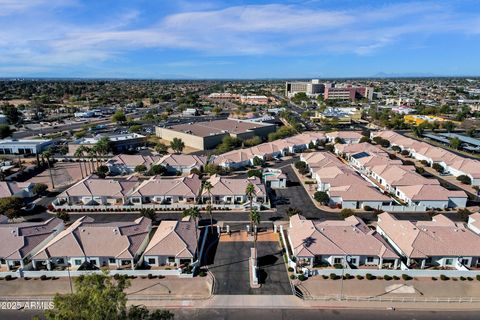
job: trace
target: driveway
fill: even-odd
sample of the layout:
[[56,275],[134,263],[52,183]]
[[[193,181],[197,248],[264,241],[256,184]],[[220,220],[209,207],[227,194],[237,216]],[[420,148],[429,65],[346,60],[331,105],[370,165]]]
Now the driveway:
[[276,205],[278,215],[286,218],[286,210],[290,207],[295,207],[301,210],[303,215],[307,218],[324,219],[340,219],[340,217],[337,213],[324,211],[316,207],[313,203],[309,195],[302,185],[297,176],[290,165],[289,165],[282,168],[283,172],[287,175],[287,189],[279,189],[275,190],[274,198],[278,199],[281,198],[282,202]]
[[[259,263],[259,279],[262,287],[258,289],[253,289],[250,287],[249,270],[248,262],[249,262],[250,253],[253,243],[249,241],[220,241],[216,250],[214,263],[208,267],[215,277],[215,286],[214,293],[218,295],[246,295],[244,294],[257,295],[263,294],[272,295],[290,295],[291,291],[288,276],[278,242],[268,241],[257,242],[257,246]],[[214,254],[210,252],[209,255]]]

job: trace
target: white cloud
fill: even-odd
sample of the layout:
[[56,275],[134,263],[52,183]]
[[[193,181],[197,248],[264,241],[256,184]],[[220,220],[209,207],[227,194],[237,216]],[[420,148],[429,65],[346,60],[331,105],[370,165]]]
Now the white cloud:
[[[26,1],[0,0],[0,8],[5,9],[0,16],[0,65],[51,66],[62,66],[92,64],[107,60],[122,59],[126,52],[147,48],[170,49],[184,49],[208,56],[251,55],[284,55],[307,56],[328,52],[351,53],[360,55],[371,54],[401,40],[406,36],[424,37],[451,32],[475,34],[479,32],[479,19],[453,12],[452,8],[433,3],[414,3],[373,7],[355,7],[350,10],[337,11],[308,8],[297,5],[276,4],[237,6],[216,9],[218,5],[211,3],[197,11],[184,11],[166,16],[155,22],[139,27],[133,27],[134,23],[142,20],[141,11],[133,9],[117,12],[112,8],[112,14],[105,17],[101,23],[94,24],[64,21],[59,15],[45,13],[40,9],[77,4],[72,0],[32,0]],[[30,13],[29,19],[11,19],[20,13]],[[180,61],[178,66],[188,64],[192,61]],[[184,4],[183,9],[189,8]]]
[[38,8],[39,7],[46,7],[46,6],[51,8],[67,6],[72,5],[77,3],[73,0],[0,0],[0,16],[5,16],[13,14],[25,12],[29,10]]

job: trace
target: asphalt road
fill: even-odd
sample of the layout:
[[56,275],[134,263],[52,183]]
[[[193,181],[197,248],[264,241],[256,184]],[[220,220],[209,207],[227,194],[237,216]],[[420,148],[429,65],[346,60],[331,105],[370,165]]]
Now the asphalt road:
[[209,251],[207,255],[214,255],[214,264],[209,266],[209,270],[215,275],[215,286],[214,293],[221,295],[242,295],[246,294],[253,295],[263,294],[274,295],[286,295],[291,294],[287,271],[282,256],[278,242],[257,242],[259,273],[259,281],[262,286],[258,289],[253,289],[250,287],[249,270],[249,264],[250,251],[253,245],[252,242],[219,242],[214,253],[215,248]]
[[[317,319],[358,320],[386,319],[393,320],[437,320],[444,319],[461,320],[478,319],[478,311],[459,311],[455,312],[447,311],[407,311],[375,310],[362,310],[308,309],[252,309],[248,308],[242,309],[200,309],[180,308],[171,310],[175,315],[175,320],[189,320],[193,319],[204,320],[214,320],[227,319],[231,320],[260,319],[264,320],[271,319],[279,320],[288,319],[316,320]],[[30,320],[36,315],[40,315],[43,313],[35,311],[0,310],[0,319],[11,320]]]
[[290,207],[295,207],[301,210],[303,215],[307,218],[326,219],[340,219],[340,216],[336,213],[324,211],[316,207],[313,203],[304,187],[301,184],[297,176],[289,164],[282,169],[287,176],[287,189],[276,189],[274,198],[278,199],[281,198],[282,200],[281,204],[276,204],[278,215],[286,218],[286,210]]

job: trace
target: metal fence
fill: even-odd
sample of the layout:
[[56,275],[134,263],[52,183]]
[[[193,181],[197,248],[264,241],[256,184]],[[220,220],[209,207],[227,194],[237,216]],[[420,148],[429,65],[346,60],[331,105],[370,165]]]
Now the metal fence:
[[[54,270],[50,271],[46,270],[33,271],[19,270],[14,272],[0,272],[0,277],[4,278],[8,275],[15,278],[39,278],[43,276],[50,277],[77,277],[82,275],[95,274],[99,274],[103,272],[102,270],[83,271],[73,270],[75,271],[61,270]],[[184,278],[189,278],[194,276],[192,274],[182,273],[181,269],[167,270],[164,269],[160,270],[110,270],[108,274],[112,276],[116,274],[130,276],[134,276],[138,277],[151,275],[154,276],[176,276]]]

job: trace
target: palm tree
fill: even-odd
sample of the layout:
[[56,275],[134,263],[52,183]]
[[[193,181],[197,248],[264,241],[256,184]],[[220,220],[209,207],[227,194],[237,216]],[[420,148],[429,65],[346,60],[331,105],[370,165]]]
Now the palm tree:
[[205,181],[203,185],[204,190],[207,191],[207,194],[209,198],[209,202],[206,208],[207,210],[207,212],[210,217],[210,222],[211,233],[213,233],[213,225],[212,206],[212,201],[211,190],[213,186],[212,185],[210,182],[211,181]]
[[153,224],[155,224],[157,220],[156,219],[156,213],[154,209],[148,208],[142,208],[140,211],[140,215],[147,218],[151,220]]
[[85,147],[85,150],[90,160],[89,160],[90,162],[91,172],[94,172],[95,170],[95,166],[93,160],[96,154],[96,150],[95,152],[94,147]]
[[[257,245],[256,247],[257,237],[257,228],[260,223],[260,213],[256,209],[252,209],[249,215],[250,221],[253,227],[252,228],[254,238],[254,242],[255,256],[257,255],[257,250],[256,252]],[[253,231],[253,228],[255,228],[255,231]],[[256,262],[255,260],[255,264],[256,266]]]
[[108,155],[112,148],[110,139],[107,137],[102,137],[95,145],[98,155],[103,157],[104,156]]
[[[253,184],[252,183],[248,183],[246,187],[245,193],[249,200],[249,204],[250,212],[252,212],[253,206],[253,197],[255,193],[255,188]],[[251,230],[253,233],[253,225],[251,221],[251,225],[250,223],[252,230]]]
[[183,211],[182,215],[183,217],[187,217],[187,216],[193,219],[195,224],[195,233],[197,245],[196,254],[198,260],[198,244],[199,240],[198,235],[198,220],[201,216],[200,210],[196,207],[192,207],[194,208],[190,208]]
[[93,155],[93,156],[95,159],[95,164],[96,170],[98,170],[99,164],[99,157],[101,152],[98,147],[99,146],[95,145],[91,148]]
[[176,153],[181,153],[185,147],[185,145],[182,139],[177,138],[173,138],[173,139],[170,144],[171,149]]
[[[77,148],[74,153],[74,156],[79,159],[79,158],[83,157],[84,152],[83,147],[84,146],[81,146]],[[85,170],[85,176],[84,176],[82,164],[82,161],[80,161],[79,164],[80,169],[82,178],[83,180],[86,175],[87,175],[87,172]]]
[[55,188],[54,183],[52,172],[52,170],[50,162],[50,159],[51,157],[53,161],[54,159],[52,153],[48,150],[47,150],[42,153],[42,157],[45,158],[48,166],[50,178],[52,186],[52,190]]

